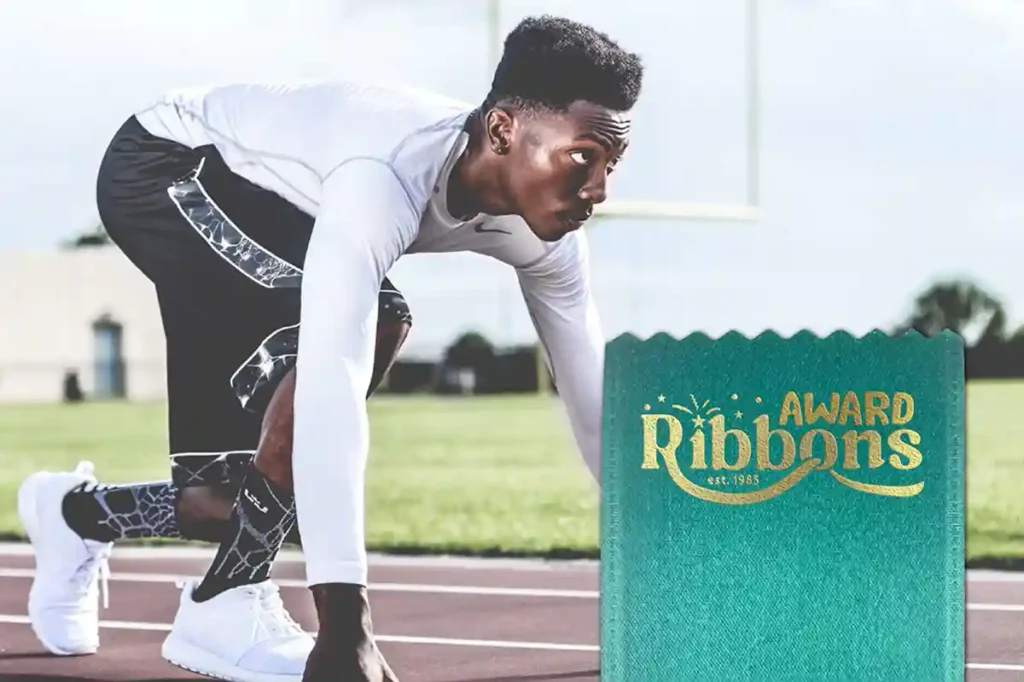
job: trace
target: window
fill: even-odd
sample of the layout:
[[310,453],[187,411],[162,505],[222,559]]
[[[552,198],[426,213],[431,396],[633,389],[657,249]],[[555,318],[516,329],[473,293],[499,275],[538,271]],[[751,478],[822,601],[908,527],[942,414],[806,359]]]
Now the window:
[[125,367],[122,342],[123,327],[106,314],[93,323],[93,335],[95,374],[93,397],[99,399],[124,398],[126,394],[125,385]]

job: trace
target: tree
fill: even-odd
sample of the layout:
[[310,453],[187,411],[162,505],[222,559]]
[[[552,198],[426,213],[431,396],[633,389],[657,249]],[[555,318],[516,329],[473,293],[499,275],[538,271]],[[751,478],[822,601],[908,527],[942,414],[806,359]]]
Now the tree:
[[974,283],[964,280],[948,280],[933,284],[915,299],[912,312],[908,318],[896,331],[901,332],[913,329],[926,336],[934,336],[947,329],[961,336],[967,341],[973,338],[975,344],[1002,343],[1007,337],[1005,309],[997,298]]
[[465,395],[473,394],[479,390],[482,376],[486,375],[488,369],[494,362],[494,345],[481,334],[476,332],[469,332],[460,336],[446,349],[443,360],[437,368],[438,372],[434,391],[447,394],[454,393]]
[[467,368],[479,371],[494,359],[494,346],[485,336],[476,332],[469,332],[459,336],[445,352],[444,364],[449,367],[462,368]]
[[112,243],[109,236],[101,224],[96,224],[91,230],[81,233],[66,240],[62,244],[62,248],[71,250],[85,248],[110,245]]

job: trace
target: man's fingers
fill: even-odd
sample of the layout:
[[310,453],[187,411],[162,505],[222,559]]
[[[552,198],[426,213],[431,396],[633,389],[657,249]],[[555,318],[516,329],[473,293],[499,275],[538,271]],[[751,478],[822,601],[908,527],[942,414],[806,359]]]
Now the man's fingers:
[[376,643],[374,645],[378,655],[383,671],[383,676],[384,682],[399,682],[397,677],[390,667]]

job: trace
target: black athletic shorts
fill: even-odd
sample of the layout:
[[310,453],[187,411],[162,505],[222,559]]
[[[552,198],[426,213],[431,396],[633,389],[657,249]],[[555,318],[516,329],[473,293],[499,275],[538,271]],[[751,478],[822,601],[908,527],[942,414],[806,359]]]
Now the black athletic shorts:
[[[314,219],[291,203],[230,171],[214,146],[191,148],[149,134],[133,116],[121,127],[107,149],[98,174],[97,199],[101,220],[111,239],[155,285],[166,339],[170,451],[173,481],[180,487],[236,482],[258,446],[262,414],[275,386],[294,364],[298,340],[302,270]],[[386,279],[381,286],[379,320],[412,321],[407,304],[399,291]]]

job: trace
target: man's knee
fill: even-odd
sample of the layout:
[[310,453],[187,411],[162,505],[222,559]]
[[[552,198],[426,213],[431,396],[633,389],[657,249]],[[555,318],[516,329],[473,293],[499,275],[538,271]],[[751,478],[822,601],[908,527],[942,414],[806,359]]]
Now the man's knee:
[[[292,468],[292,453],[294,417],[293,410],[296,371],[293,366],[276,387],[264,413],[261,436],[255,459],[255,467],[273,483],[288,490],[293,489]],[[411,328],[412,318],[408,305],[401,293],[386,280],[380,292],[374,366],[368,393],[374,392],[393,363]]]

